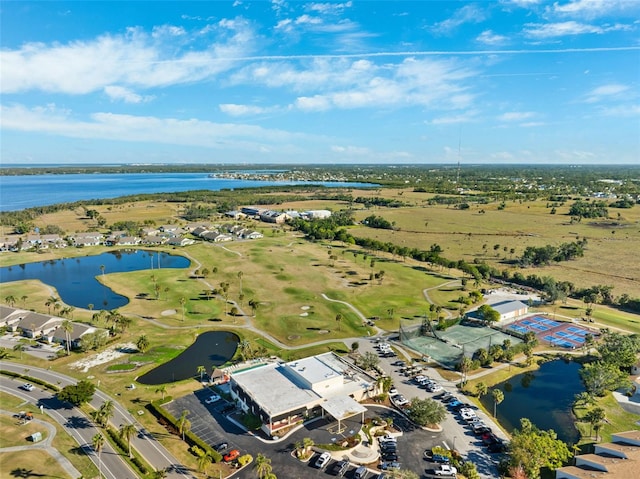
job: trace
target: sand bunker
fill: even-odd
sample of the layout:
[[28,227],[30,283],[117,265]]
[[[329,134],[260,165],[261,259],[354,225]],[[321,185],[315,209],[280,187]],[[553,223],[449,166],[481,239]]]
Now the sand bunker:
[[164,316],[168,316],[177,314],[177,312],[175,309],[171,309],[169,310],[165,310],[161,312],[161,315]]
[[308,314],[307,312],[304,312],[300,314],[301,317],[305,317],[309,315]]

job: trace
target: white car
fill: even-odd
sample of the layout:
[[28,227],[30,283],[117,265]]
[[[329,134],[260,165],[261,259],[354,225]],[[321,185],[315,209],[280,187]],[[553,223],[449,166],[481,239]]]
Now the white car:
[[397,388],[393,387],[389,389],[389,396],[393,396],[398,394],[398,392]]
[[457,468],[448,464],[440,464],[439,467],[434,470],[435,475],[442,476],[456,476],[457,472]]
[[399,394],[397,395],[396,395],[391,398],[395,405],[400,406],[398,407],[404,406],[409,404],[409,402],[405,397],[400,394]]
[[32,384],[28,383],[26,383],[22,385],[21,384],[20,388],[26,391],[33,391],[35,388]]
[[315,463],[315,467],[319,469],[323,469],[329,462],[331,458],[331,457],[330,453],[325,451],[318,458]]
[[221,397],[217,394],[213,394],[205,400],[206,405],[207,404],[211,404],[221,399]]

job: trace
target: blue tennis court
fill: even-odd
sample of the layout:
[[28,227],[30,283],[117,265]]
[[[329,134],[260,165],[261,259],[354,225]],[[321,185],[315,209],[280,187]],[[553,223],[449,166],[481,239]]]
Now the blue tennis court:
[[541,342],[546,342],[552,346],[572,349],[584,346],[585,342],[585,335],[590,334],[595,337],[599,336],[599,333],[574,323],[555,321],[542,316],[535,315],[515,321],[508,326],[509,329],[521,334],[532,332],[538,337]]

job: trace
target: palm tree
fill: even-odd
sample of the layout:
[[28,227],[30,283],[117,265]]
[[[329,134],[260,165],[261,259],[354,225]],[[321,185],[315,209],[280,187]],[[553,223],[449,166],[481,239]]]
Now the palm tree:
[[208,465],[212,463],[212,457],[209,452],[205,452],[203,455],[198,458],[198,471],[203,473],[206,472]]
[[338,324],[338,329],[340,332],[341,328],[341,322],[343,318],[342,314],[341,313],[337,313],[335,317],[335,320]]
[[314,442],[311,438],[307,437],[306,437],[304,438],[303,439],[302,444],[304,451],[304,455],[308,454],[311,448],[312,447],[313,447],[315,443]]
[[504,394],[502,390],[498,389],[492,389],[491,392],[494,402],[494,417],[496,417],[497,409],[497,405],[501,403],[504,399]]
[[243,278],[243,273],[242,271],[238,271],[237,275],[239,279],[240,293],[241,295],[243,292],[242,280]]
[[20,299],[21,299],[23,308],[25,307],[27,299],[28,299],[28,296],[27,295],[23,295]]
[[589,436],[591,436],[592,429],[596,429],[596,442],[597,440],[597,432],[600,427],[600,423],[605,419],[605,413],[604,409],[600,407],[596,407],[588,412],[585,416],[585,419],[589,422],[590,426],[590,432]]
[[239,346],[241,353],[242,356],[244,360],[250,359],[251,353],[251,345],[249,340],[245,339],[244,339],[240,341]]
[[253,317],[256,317],[256,312],[258,309],[260,304],[259,301],[252,299],[247,302],[252,309],[253,315]]
[[262,479],[268,474],[272,472],[271,460],[265,456],[263,454],[259,453],[256,458],[255,462],[254,467],[255,468],[259,478]]
[[147,351],[149,347],[149,341],[146,335],[145,336],[144,334],[140,336],[136,342],[136,347],[137,347],[139,351],[143,353]]
[[187,410],[183,410],[180,417],[177,422],[177,424],[179,432],[182,436],[183,441],[184,441],[186,432],[190,429],[191,425],[190,421],[187,418],[187,416],[190,412]]
[[127,441],[129,458],[133,457],[132,456],[131,449],[131,439],[137,432],[136,428],[134,424],[128,423],[130,424],[124,424],[120,426],[119,433],[120,438],[126,439]]
[[48,313],[49,315],[51,311],[51,307],[57,305],[59,300],[58,299],[58,298],[54,296],[50,296],[46,301],[45,304],[48,308]]
[[182,321],[186,320],[185,319],[185,310],[186,298],[184,297],[180,297],[179,301],[181,306],[182,314]]
[[156,393],[160,393],[162,395],[162,399],[164,402],[165,395],[167,391],[167,388],[165,384],[161,385],[155,390]]
[[11,295],[9,295],[5,297],[5,302],[11,307],[15,306],[16,300],[15,296]]
[[99,266],[102,275],[104,278],[105,270],[105,265],[100,265],[100,268]]
[[13,347],[13,351],[21,353],[20,354],[20,359],[22,359],[22,353],[26,348],[24,344],[22,343],[18,343]]
[[107,400],[102,404],[98,410],[93,412],[92,415],[97,424],[103,427],[106,427],[110,418],[114,415],[114,404],[111,400]]
[[71,340],[70,335],[73,331],[74,330],[74,326],[72,322],[68,320],[67,320],[62,323],[61,327],[64,332],[65,332],[65,338],[66,342],[67,356],[71,355],[70,354],[70,346]]
[[197,367],[197,373],[200,374],[200,380],[202,383],[204,372],[205,374],[206,370],[205,366],[201,365]]
[[104,436],[100,433],[95,434],[92,439],[92,444],[95,452],[98,454],[99,462],[99,477],[102,477],[101,470],[101,452],[103,448],[105,441],[105,440]]
[[488,391],[488,387],[484,382],[480,382],[476,384],[476,392],[479,398],[480,397],[486,395]]

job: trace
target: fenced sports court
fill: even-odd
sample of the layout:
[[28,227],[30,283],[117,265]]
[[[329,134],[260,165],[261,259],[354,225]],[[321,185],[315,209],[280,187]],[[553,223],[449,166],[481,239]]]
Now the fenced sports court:
[[512,330],[520,334],[525,334],[532,331],[536,336],[540,344],[548,344],[551,346],[573,349],[584,346],[586,334],[591,334],[594,338],[599,335],[599,331],[588,328],[575,323],[556,321],[540,315],[533,315],[513,322],[506,328]]
[[491,328],[484,326],[467,323],[452,326],[443,331],[437,331],[433,329],[428,321],[423,321],[417,325],[415,321],[401,321],[400,330],[400,338],[402,343],[420,353],[428,356],[444,366],[453,367],[459,362],[463,355],[471,357],[475,351],[481,348],[487,349],[496,344],[501,344],[508,339],[513,346],[523,341],[519,338]]

